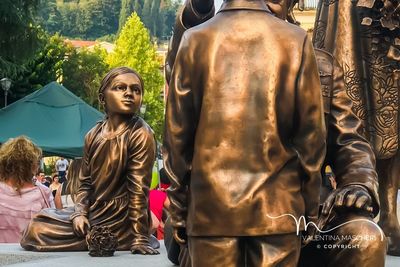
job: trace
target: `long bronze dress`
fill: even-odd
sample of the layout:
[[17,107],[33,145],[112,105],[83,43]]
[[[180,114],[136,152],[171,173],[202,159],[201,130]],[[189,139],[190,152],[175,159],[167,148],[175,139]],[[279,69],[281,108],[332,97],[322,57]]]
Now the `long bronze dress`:
[[376,166],[379,182],[380,217],[379,223],[388,238],[389,247],[388,254],[400,256],[400,227],[397,214],[397,197],[400,184],[400,151],[399,147],[400,133],[400,118],[399,107],[400,85],[400,59],[398,55],[400,50],[399,38],[400,32],[399,18],[395,11],[398,1],[343,1],[333,0],[331,1],[320,1],[315,26],[313,41],[315,47],[322,49],[333,54],[344,69],[344,85],[348,96],[351,100],[354,113],[362,120],[364,133],[374,150],[377,161]]
[[85,143],[83,163],[80,175],[80,183],[75,208],[59,210],[53,209],[45,209],[32,219],[21,240],[21,246],[27,250],[46,251],[67,251],[88,250],[84,237],[79,237],[74,234],[72,226],[72,219],[77,216],[84,215],[88,217],[91,227],[98,225],[107,226],[118,238],[118,250],[129,250],[132,245],[149,245],[149,231],[150,219],[148,207],[148,196],[152,166],[155,159],[155,142],[152,130],[142,119],[135,117],[126,128],[116,133],[112,136],[104,136],[103,131],[105,121],[100,122],[85,136]]

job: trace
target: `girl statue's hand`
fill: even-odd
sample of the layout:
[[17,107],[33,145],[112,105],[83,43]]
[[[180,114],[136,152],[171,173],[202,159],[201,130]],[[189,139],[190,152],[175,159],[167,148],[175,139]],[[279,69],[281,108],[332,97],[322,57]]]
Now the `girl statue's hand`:
[[152,255],[156,255],[160,253],[159,252],[151,247],[146,245],[133,245],[130,250],[131,250],[132,255],[133,254]]
[[73,223],[73,227],[74,233],[78,236],[82,237],[85,236],[90,228],[90,225],[88,219],[86,218],[87,217],[82,215],[74,218],[72,222]]

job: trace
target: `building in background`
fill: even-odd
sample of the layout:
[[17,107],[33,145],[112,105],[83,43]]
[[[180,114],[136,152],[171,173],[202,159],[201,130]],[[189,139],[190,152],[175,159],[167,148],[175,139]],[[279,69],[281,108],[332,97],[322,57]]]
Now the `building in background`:
[[79,50],[79,49],[83,48],[87,48],[89,50],[93,50],[95,46],[98,46],[105,49],[108,52],[106,53],[110,53],[114,50],[115,46],[114,44],[107,42],[103,41],[101,42],[93,41],[79,40],[75,40],[65,39],[65,41],[63,42],[70,44],[75,48]]

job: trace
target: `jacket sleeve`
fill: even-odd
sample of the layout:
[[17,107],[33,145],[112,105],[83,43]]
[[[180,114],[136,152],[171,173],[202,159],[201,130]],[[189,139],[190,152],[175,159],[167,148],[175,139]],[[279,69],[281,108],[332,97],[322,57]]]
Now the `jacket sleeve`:
[[[208,20],[214,16],[215,11],[214,2],[209,0],[186,0],[182,8],[177,15],[175,23],[173,32],[173,36],[171,37],[166,58],[165,66],[166,80],[169,85],[171,74],[175,61],[180,42],[185,31],[190,28],[200,24]],[[200,12],[195,9],[195,4],[204,6],[208,10],[204,12]]]
[[194,146],[194,138],[196,130],[196,124],[195,111],[193,101],[193,94],[190,76],[190,66],[192,66],[191,57],[189,54],[189,46],[185,39],[186,34],[185,32],[180,46],[171,79],[167,102],[165,120],[164,142],[163,145],[164,167],[171,182],[171,186],[168,190],[168,194],[170,201],[171,223],[173,227],[186,227],[187,205],[187,187],[189,183]]
[[128,212],[129,220],[132,226],[132,230],[134,237],[132,241],[132,245],[149,245],[150,223],[149,196],[149,188],[151,183],[152,173],[152,168],[155,160],[156,148],[154,136],[151,130],[148,126],[143,126],[135,131],[129,143],[128,150],[129,148],[128,155],[129,154],[127,166],[127,186],[129,197],[129,203]]
[[332,167],[336,177],[338,188],[342,188],[349,185],[357,185],[362,186],[368,190],[373,200],[373,214],[377,215],[379,211],[378,186],[377,174],[375,170],[375,156],[369,144],[361,134],[361,120],[352,112],[352,103],[346,92],[343,77],[343,71],[338,62],[334,59],[333,68],[333,80],[331,106],[331,110],[328,117],[328,146],[327,161]]
[[88,216],[90,201],[90,197],[92,189],[91,177],[90,174],[89,155],[89,151],[93,136],[93,129],[85,136],[84,149],[81,169],[79,173],[79,186],[78,191],[76,194],[75,207],[75,211],[71,216],[71,220],[76,217],[82,215],[87,217]]
[[297,79],[297,88],[295,100],[296,110],[295,125],[297,125],[293,142],[298,154],[304,177],[302,187],[302,192],[305,203],[306,217],[307,221],[316,221],[318,215],[319,201],[319,194],[321,183],[321,175],[320,170],[325,158],[326,146],[326,130],[324,122],[322,99],[320,88],[320,83],[316,61],[312,45],[306,36],[303,46],[302,60]]

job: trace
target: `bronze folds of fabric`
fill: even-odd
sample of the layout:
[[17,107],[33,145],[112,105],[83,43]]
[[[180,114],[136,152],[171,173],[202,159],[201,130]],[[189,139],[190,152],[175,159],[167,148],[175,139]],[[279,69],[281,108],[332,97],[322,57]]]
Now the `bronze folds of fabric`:
[[343,68],[346,91],[353,103],[353,109],[356,115],[364,122],[364,134],[369,140],[378,159],[386,159],[394,156],[398,150],[399,118],[398,110],[400,81],[399,77],[400,63],[396,56],[396,38],[398,34],[398,29],[392,30],[386,29],[382,23],[375,22],[370,18],[374,15],[372,9],[378,9],[379,1],[375,1],[375,5],[367,8],[363,2],[358,5],[353,1],[347,0],[345,1],[320,1],[315,26],[313,41],[315,47],[323,49],[333,54]]
[[186,227],[189,236],[247,236],[291,233],[296,231],[296,222],[289,216],[278,217],[289,213],[298,218],[305,215],[308,220],[316,220],[319,202],[320,169],[325,156],[326,137],[318,72],[313,49],[305,31],[274,16],[263,1],[232,0],[224,2],[220,10],[212,19],[187,31],[183,35],[172,72],[166,112],[166,124],[164,140],[164,152],[165,168],[172,182],[169,192],[173,227]]
[[131,121],[126,128],[112,136],[103,136],[104,121],[100,122],[86,135],[83,162],[79,179],[80,185],[77,193],[76,204],[74,208],[61,210],[51,209],[45,209],[32,219],[25,232],[21,241],[21,246],[27,250],[44,251],[72,251],[87,250],[87,245],[84,237],[77,236],[73,230],[72,221],[74,217],[82,215],[87,217],[91,227],[105,226],[118,238],[118,245],[117,250],[128,250],[135,245],[141,245],[150,246],[149,237],[150,216],[148,206],[148,192],[150,184],[152,167],[155,159],[155,143],[152,130],[142,119],[136,118]]
[[[187,0],[184,4],[184,8],[181,9],[177,16],[175,23],[173,36],[171,37],[168,49],[165,65],[165,71],[166,81],[169,85],[172,69],[175,61],[176,55],[181,39],[183,32],[189,28],[193,27],[202,23],[214,16],[215,10],[214,4],[213,0]],[[209,6],[210,8],[205,13],[201,13],[196,11],[195,7],[200,5]]]

